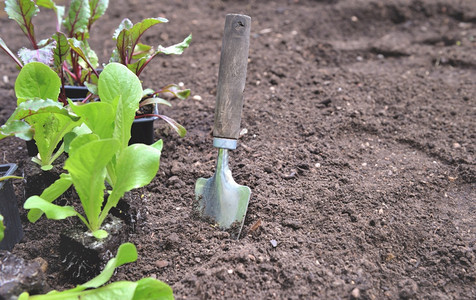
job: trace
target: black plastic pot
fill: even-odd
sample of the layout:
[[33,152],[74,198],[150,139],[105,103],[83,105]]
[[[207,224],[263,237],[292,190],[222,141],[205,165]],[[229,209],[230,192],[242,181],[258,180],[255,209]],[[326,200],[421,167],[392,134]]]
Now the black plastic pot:
[[[155,142],[154,137],[154,121],[159,118],[154,116],[154,117],[139,118],[134,120],[133,124],[131,128],[131,138],[129,142],[129,145],[138,143],[142,143],[147,145],[151,145]],[[153,109],[153,114],[158,114],[158,109],[156,104]]]
[[[13,188],[11,180],[0,181],[0,213],[4,218],[4,227],[5,225],[4,239],[0,243],[0,249],[10,251],[16,243],[18,243],[23,237],[23,232],[20,219],[17,200]],[[9,176],[13,174],[17,168],[17,164],[2,164],[0,167],[0,176]]]
[[38,153],[38,149],[36,144],[34,140],[33,139],[29,141],[26,141],[26,145],[28,156],[33,157],[37,155]]
[[[23,165],[24,181],[24,190],[23,190],[25,199],[27,199],[31,196],[36,195],[40,195],[48,187],[61,177],[62,167],[66,158],[65,154],[63,154],[58,157],[53,164],[53,169],[46,171],[42,170],[40,166],[36,163],[31,160],[27,160]],[[69,189],[65,197],[71,193]]]
[[84,100],[86,97],[88,93],[88,91],[87,87],[83,86],[74,86],[66,85],[65,87],[66,97],[70,98],[73,102],[80,101]]

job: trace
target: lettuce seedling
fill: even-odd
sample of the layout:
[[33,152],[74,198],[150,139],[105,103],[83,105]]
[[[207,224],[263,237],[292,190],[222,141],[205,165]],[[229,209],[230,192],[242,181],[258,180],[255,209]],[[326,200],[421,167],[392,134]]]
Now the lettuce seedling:
[[[105,67],[99,78],[98,90],[102,101],[79,105],[71,104],[71,109],[81,117],[89,133],[79,135],[72,140],[69,146],[69,157],[65,162],[64,167],[69,174],[62,174],[59,180],[49,187],[39,196],[31,196],[25,203],[24,207],[31,210],[28,215],[30,221],[35,222],[44,212],[49,219],[62,219],[72,216],[78,216],[96,238],[101,238],[107,236],[106,232],[100,229],[111,208],[116,206],[121,197],[128,191],[149,184],[158,171],[162,144],[161,140],[150,146],[141,144],[128,145],[132,123],[141,97],[142,87],[138,77],[121,64],[111,63]],[[51,203],[71,186],[73,185],[78,193],[84,212],[84,217],[72,207],[62,207]],[[104,204],[105,180],[112,188]]]
[[[0,127],[0,140],[9,136],[15,136],[27,141],[33,138],[38,148],[38,156],[31,159],[40,165],[43,170],[48,170],[52,168],[52,164],[57,157],[64,151],[64,147],[62,143],[63,137],[80,124],[79,117],[73,114],[60,103],[56,101],[60,91],[60,80],[55,72],[43,63],[33,62],[24,66],[20,72],[15,83],[15,92],[17,99],[17,107],[5,124]],[[55,150],[61,142],[60,148],[55,152]]]
[[26,292],[22,293],[17,300],[53,300],[57,299],[66,300],[89,299],[119,299],[128,300],[153,299],[170,300],[174,299],[173,292],[170,286],[163,282],[152,278],[144,278],[136,282],[124,281],[114,282],[104,286],[103,285],[108,282],[114,273],[116,268],[123,265],[137,260],[137,251],[135,246],[130,243],[124,243],[119,248],[116,257],[109,260],[105,268],[98,276],[83,284],[79,285],[72,289],[63,291],[52,291],[44,295],[35,295],[31,296]]
[[[80,135],[71,142],[69,158],[65,162],[64,168],[69,174],[64,174],[40,195],[28,198],[24,205],[24,209],[29,209],[28,218],[31,222],[35,222],[44,212],[47,218],[57,220],[64,219],[75,215],[82,221],[95,237],[99,239],[107,237],[108,233],[100,229],[111,208],[116,206],[119,201],[127,191],[144,186],[150,183],[158,171],[162,144],[161,140],[150,146],[142,144],[135,144],[128,147],[121,152],[114,164],[116,172],[116,183],[108,193],[107,201],[104,197],[105,191],[106,168],[116,157],[115,155],[120,147],[120,142],[117,138],[101,139],[95,134]],[[79,196],[84,216],[71,206],[59,206],[51,203],[61,194],[68,189],[72,184]]]
[[70,101],[70,107],[77,115],[81,117],[87,127],[101,139],[115,138],[119,140],[119,146],[115,154],[115,159],[110,162],[107,167],[107,178],[110,185],[114,187],[117,180],[117,172],[115,164],[122,151],[127,148],[131,135],[131,129],[142,95],[142,86],[137,76],[121,64],[115,63],[110,63],[105,67],[98,80],[98,93],[101,101],[84,104],[75,104]]

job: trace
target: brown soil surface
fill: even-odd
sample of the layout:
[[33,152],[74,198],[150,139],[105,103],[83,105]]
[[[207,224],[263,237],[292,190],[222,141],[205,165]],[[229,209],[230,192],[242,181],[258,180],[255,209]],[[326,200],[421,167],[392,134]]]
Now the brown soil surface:
[[[149,186],[134,192],[139,196],[137,226],[130,239],[139,249],[138,262],[120,268],[113,280],[155,277],[171,284],[177,299],[476,299],[476,121],[476,3],[472,1],[395,0],[387,1],[363,0],[191,1],[113,0],[107,14],[93,26],[92,45],[105,63],[113,45],[110,37],[122,18],[129,17],[134,23],[146,17],[165,16],[171,21],[150,30],[144,39],[144,43],[171,45],[193,32],[193,43],[182,56],[159,57],[142,76],[145,87],[158,87],[173,82],[183,82],[197,98],[174,102],[173,108],[163,108],[163,113],[175,119],[188,129],[187,137],[181,139],[161,121],[156,121],[156,137],[165,139],[159,174]],[[216,157],[211,135],[222,33],[225,13],[243,13],[253,17],[248,72],[242,123],[248,132],[241,137],[238,149],[232,152],[230,166],[236,181],[251,188],[252,194],[241,239],[237,240],[196,218],[193,209],[195,180],[200,177],[209,177],[214,173]],[[63,278],[58,252],[59,230],[77,220],[55,221],[43,219],[36,224],[29,224],[22,209],[25,238],[13,251],[26,258],[41,256],[49,263],[48,272],[49,284],[57,290],[72,286]],[[2,53],[0,66],[0,122],[4,122],[14,108],[13,83],[18,72],[12,62]],[[9,139],[1,141],[1,162],[15,162],[22,166],[27,159],[23,141]],[[15,51],[28,42],[15,24],[3,16],[0,20],[0,35]],[[43,39],[54,31],[54,24],[48,25],[49,16],[36,18],[38,34]],[[23,201],[22,182],[16,182],[20,206]]]

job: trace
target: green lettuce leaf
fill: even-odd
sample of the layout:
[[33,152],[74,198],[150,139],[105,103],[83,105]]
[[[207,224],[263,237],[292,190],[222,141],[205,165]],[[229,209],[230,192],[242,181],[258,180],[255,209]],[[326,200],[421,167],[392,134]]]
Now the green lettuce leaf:
[[[59,179],[57,179],[54,183],[44,190],[40,196],[40,198],[46,201],[51,203],[55,200],[70,188],[72,184],[72,180],[70,174],[61,174]],[[28,220],[33,223],[34,223],[43,215],[43,211],[39,209],[31,209],[28,213]]]
[[115,154],[119,146],[119,142],[115,139],[104,139],[89,142],[72,152],[66,161],[64,167],[70,174],[79,197],[90,228],[93,232],[99,229],[101,224],[99,218],[104,197],[106,170],[106,166]]
[[49,202],[42,198],[38,196],[30,196],[24,204],[24,209],[37,209],[42,211],[46,215],[48,219],[59,220],[65,219],[72,216],[81,216],[75,210],[72,206],[59,206]]
[[108,103],[112,105],[115,117],[113,137],[118,139],[121,145],[120,149],[127,147],[130,137],[132,124],[142,96],[142,85],[136,75],[129,70],[124,65],[116,63],[109,63],[100,74],[98,85],[98,91],[101,102]]
[[4,219],[2,215],[0,215],[0,241],[2,241],[4,237],[4,235],[5,227],[3,223],[3,219]]
[[102,102],[94,102],[86,104],[78,105],[70,101],[70,106],[73,112],[82,118],[82,120],[91,130],[93,132],[102,138],[112,138],[113,136],[115,115],[114,112],[113,107],[110,103]]
[[69,290],[59,292],[57,291],[52,291],[45,295],[35,295],[31,296],[25,292],[19,296],[18,300],[75,300],[80,299],[89,300],[110,299],[133,300],[153,299],[168,300],[174,299],[172,289],[165,283],[152,278],[145,278],[135,282],[123,281],[115,282],[102,287],[112,276],[116,268],[124,264],[137,261],[137,251],[134,245],[130,243],[125,243],[120,246],[117,255],[108,262],[104,270],[96,277],[86,283]]
[[43,169],[49,169],[52,163],[62,151],[61,149],[54,153],[57,146],[61,142],[63,137],[75,127],[80,124],[79,117],[71,114],[60,102],[49,100],[28,100],[20,103],[17,108],[6,122],[0,129],[0,139],[13,135],[26,140],[30,140],[33,136],[38,147],[39,159],[34,158],[34,161],[40,164]]
[[142,187],[150,183],[156,175],[159,168],[162,142],[161,141],[151,146],[140,144],[134,144],[129,146],[122,151],[117,160],[115,167],[116,179],[111,194],[108,198],[106,205],[101,213],[100,222],[101,224],[108,215],[110,208],[115,207],[120,199],[126,192],[136,188]]

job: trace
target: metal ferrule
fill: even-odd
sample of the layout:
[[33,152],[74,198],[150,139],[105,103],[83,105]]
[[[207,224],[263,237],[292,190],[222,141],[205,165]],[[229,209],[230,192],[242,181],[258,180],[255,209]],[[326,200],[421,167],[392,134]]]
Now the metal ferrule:
[[213,146],[217,148],[225,149],[234,150],[237,148],[237,140],[233,139],[220,138],[214,137],[213,142]]

